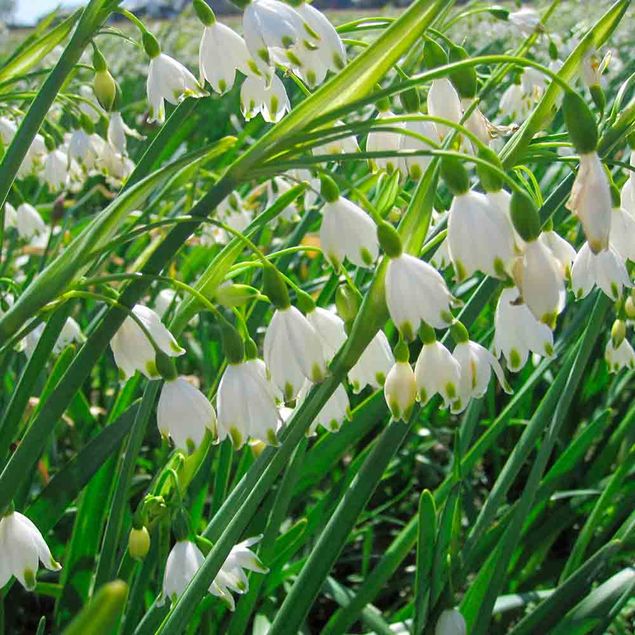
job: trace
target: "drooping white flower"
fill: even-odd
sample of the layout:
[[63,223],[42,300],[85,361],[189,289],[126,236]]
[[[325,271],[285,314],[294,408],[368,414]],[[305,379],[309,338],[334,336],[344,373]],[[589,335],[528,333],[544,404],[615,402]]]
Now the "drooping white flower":
[[599,157],[595,151],[587,154],[581,154],[579,158],[579,169],[572,187],[571,197],[565,206],[577,216],[581,223],[588,243],[593,253],[598,253],[608,247],[612,213],[612,202],[609,181]]
[[48,547],[39,530],[31,520],[19,512],[11,511],[0,518],[0,588],[4,587],[11,577],[15,576],[24,588],[32,591],[36,585],[36,576],[40,562],[48,569],[54,571],[60,570],[61,566],[54,560]]
[[129,127],[125,122],[120,112],[112,111],[109,115],[109,122],[107,134],[108,142],[119,156],[125,156],[127,152],[127,142],[126,137],[129,136],[138,139],[144,139],[136,130]]
[[417,387],[415,375],[410,365],[407,361],[396,361],[386,377],[384,385],[384,394],[386,402],[391,412],[392,416],[395,420],[407,420],[412,412],[417,396]]
[[172,603],[181,595],[205,560],[204,556],[198,547],[194,542],[187,540],[181,540],[176,542],[168,556],[165,568],[163,580],[162,595],[159,602],[161,606],[167,597]]
[[[433,122],[424,120],[406,121],[403,128],[430,140],[430,143],[408,135],[401,135],[401,150],[430,150],[434,147],[430,144],[437,142],[439,135],[436,126]],[[425,171],[432,161],[432,156],[421,155],[417,156],[407,157],[404,159],[407,170],[410,176],[414,179],[418,179]]]
[[72,317],[68,317],[63,327],[53,348],[53,351],[56,355],[70,344],[83,341],[84,337],[78,324]]
[[386,274],[386,301],[391,318],[397,327],[407,339],[412,339],[422,321],[436,328],[445,328],[452,320],[451,309],[452,297],[441,274],[431,265],[403,252],[400,256],[390,259]]
[[556,232],[552,230],[543,231],[539,238],[549,249],[561,266],[564,276],[569,277],[571,266],[576,256],[576,252],[573,246]]
[[630,343],[627,339],[623,339],[620,344],[616,347],[610,337],[605,349],[605,359],[610,373],[615,373],[624,368],[635,369],[635,351]]
[[635,217],[622,207],[617,207],[613,209],[609,239],[610,244],[619,254],[625,260],[629,260],[635,263]]
[[12,141],[14,136],[17,131],[17,124],[11,119],[5,116],[0,116],[0,141],[3,145],[8,146]]
[[214,22],[204,28],[199,49],[199,64],[201,83],[207,80],[215,92],[223,94],[231,89],[235,80],[236,71],[239,71],[245,75],[254,70],[250,55],[244,40],[234,30],[218,21]]
[[277,444],[276,435],[280,422],[273,389],[266,376],[266,370],[262,361],[257,359],[253,359],[234,364],[229,364],[222,376],[216,398],[217,412],[217,440],[222,441],[229,435],[235,448],[240,448],[248,437],[269,444]]
[[17,221],[17,212],[15,208],[8,202],[6,202],[4,208],[4,229],[12,227],[16,227]]
[[348,374],[348,379],[355,393],[359,393],[364,388],[368,385],[375,389],[381,388],[384,384],[386,376],[394,364],[395,360],[389,343],[384,332],[379,330],[361,355],[356,363]]
[[187,97],[201,97],[207,95],[201,87],[192,73],[179,62],[173,58],[163,53],[160,53],[150,60],[147,79],[147,96],[149,104],[149,121],[161,123],[165,120],[165,101],[175,105]]
[[518,119],[522,119],[527,116],[531,108],[531,102],[525,93],[521,84],[514,82],[508,86],[501,97],[499,104],[499,110],[502,115],[508,117],[512,120]]
[[[143,331],[134,319],[128,315],[110,342],[111,348],[122,379],[128,379],[138,370],[151,380],[159,377],[155,362],[156,354],[155,350]],[[159,349],[165,354],[172,357],[179,356],[185,353],[168,330],[162,323],[160,317],[150,308],[138,304],[133,307],[132,311],[143,324],[154,340]]]
[[435,626],[434,635],[467,635],[467,628],[465,620],[460,612],[456,609],[445,609],[440,615]]
[[96,150],[93,140],[93,135],[88,134],[83,128],[77,128],[72,131],[68,146],[67,156],[69,161],[76,161],[87,169],[91,169],[93,166],[97,157]]
[[[635,217],[635,180],[632,171],[624,184],[620,193],[620,198],[621,208],[622,208]],[[635,150],[631,154],[630,165],[635,167]]]
[[423,344],[415,366],[415,375],[419,400],[424,406],[435,394],[439,394],[443,399],[446,407],[450,406],[458,397],[458,391],[461,378],[461,368],[459,364],[446,347],[438,341],[431,341]]
[[528,358],[530,352],[543,356],[550,357],[554,354],[553,341],[553,333],[547,325],[538,321],[526,305],[520,301],[519,292],[514,288],[506,288],[501,293],[495,313],[495,332],[493,346],[496,356],[502,354],[507,361],[507,366],[512,373],[521,370]]
[[[463,98],[461,101],[461,105],[464,111],[468,112],[468,107],[472,110],[463,125],[478,138],[484,145],[489,145],[492,140],[492,135],[490,131],[492,128],[490,123],[478,106],[471,108],[474,100],[470,98]],[[476,146],[474,151],[477,151]]]
[[346,334],[343,320],[335,313],[321,307],[317,307],[306,314],[306,318],[317,334],[320,340],[326,362],[329,363],[344,343],[346,339]]
[[605,294],[613,300],[617,300],[622,294],[622,287],[633,287],[622,257],[611,247],[594,254],[587,241],[578,253],[571,269],[571,283],[572,289],[577,299],[583,298],[597,285]]
[[33,206],[28,203],[22,203],[16,210],[15,224],[20,237],[26,240],[30,240],[36,236],[45,234],[48,230],[47,226],[38,212]]
[[278,49],[287,50],[306,41],[310,36],[305,26],[305,22],[298,12],[291,6],[278,0],[254,0],[246,6],[243,16],[243,26],[246,45],[251,55],[257,63],[271,66],[271,49]]
[[449,243],[446,236],[442,241],[438,248],[433,255],[430,260],[431,264],[435,267],[440,270],[444,270],[451,265],[451,261],[449,249]]
[[263,564],[255,553],[248,548],[260,541],[261,536],[256,536],[248,539],[234,546],[216,576],[209,590],[212,595],[219,597],[226,603],[230,610],[234,611],[235,603],[231,591],[241,594],[248,592],[248,579],[244,569],[259,573],[267,573],[268,569]]
[[379,248],[376,225],[369,215],[353,202],[341,196],[334,201],[327,201],[322,210],[322,222],[320,232],[320,243],[325,255],[335,268],[339,267],[346,257],[351,263],[361,267],[369,267],[378,258]]
[[166,380],[162,387],[157,407],[157,425],[161,434],[166,437],[170,437],[178,448],[185,451],[191,451],[201,445],[207,429],[214,433],[216,426],[216,417],[213,407],[205,395],[183,377],[179,376],[172,380]]
[[560,262],[542,240],[539,239],[525,243],[523,254],[514,263],[512,270],[514,280],[521,293],[523,301],[538,320],[552,327],[554,326],[557,316],[564,308],[566,296],[564,281],[564,270]]
[[450,255],[459,280],[471,275],[477,270],[493,277],[504,278],[514,255],[515,240],[510,218],[484,194],[469,189],[466,193],[455,195],[450,208],[448,222],[448,236]]
[[[429,114],[435,117],[443,118],[456,123],[461,121],[463,114],[459,96],[451,81],[446,78],[433,79],[427,98],[427,105]],[[436,123],[436,129],[441,140],[449,133],[454,129],[444,124]]]
[[264,120],[271,123],[277,123],[290,109],[290,103],[284,85],[278,76],[273,74],[268,84],[266,79],[252,75],[248,76],[243,83],[240,91],[241,111],[245,119],[249,120],[261,113]]
[[532,34],[540,24],[540,17],[538,13],[534,8],[523,6],[518,10],[510,13],[508,18],[510,23],[524,36],[526,37]]
[[67,185],[69,178],[69,158],[67,154],[58,148],[48,154],[44,162],[44,170],[43,177],[48,186],[51,191],[56,191],[63,188]]
[[42,135],[38,133],[35,135],[19,169],[17,174],[18,178],[23,178],[33,173],[36,167],[40,165],[42,159],[47,151],[46,144]]
[[[396,117],[391,111],[385,111],[379,113],[375,120],[376,126],[387,126],[398,129],[394,131],[392,130],[371,130],[367,136],[366,147],[366,152],[399,152],[403,136],[397,131],[405,126],[403,122],[390,121]],[[375,157],[371,159],[372,164],[379,170],[385,170],[390,173],[395,171],[406,172],[406,165],[403,158],[396,156],[389,156],[385,157]]]
[[[317,427],[321,425],[324,429],[330,432],[335,432],[339,430],[344,421],[350,419],[350,404],[347,392],[343,384],[340,384],[335,390],[321,409],[317,416],[313,420],[307,432],[307,436],[315,436]],[[307,381],[303,390],[307,393],[310,386]]]
[[326,372],[326,364],[319,336],[303,314],[296,307],[290,306],[284,309],[277,309],[267,329],[264,340],[264,360],[273,382],[282,392],[287,400],[295,399],[305,379],[317,383],[324,379]]
[[472,340],[457,343],[453,352],[453,356],[458,362],[461,368],[461,380],[459,384],[459,398],[452,403],[452,412],[458,413],[464,410],[472,397],[477,399],[485,395],[493,370],[501,385],[506,392],[510,392],[502,367],[492,353],[481,345]]

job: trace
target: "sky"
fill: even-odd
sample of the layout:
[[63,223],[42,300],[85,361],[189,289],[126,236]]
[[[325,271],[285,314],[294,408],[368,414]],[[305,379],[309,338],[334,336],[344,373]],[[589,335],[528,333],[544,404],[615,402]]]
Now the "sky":
[[59,6],[70,7],[76,6],[82,3],[81,0],[17,0],[17,8],[14,19],[17,24],[31,24],[36,23],[37,19],[48,13]]

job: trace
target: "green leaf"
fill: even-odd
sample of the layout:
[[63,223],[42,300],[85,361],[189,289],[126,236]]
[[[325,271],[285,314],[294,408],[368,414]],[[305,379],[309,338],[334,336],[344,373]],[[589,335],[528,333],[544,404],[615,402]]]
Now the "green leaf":
[[426,623],[428,610],[430,601],[431,577],[435,547],[435,539],[437,534],[436,521],[436,508],[434,499],[429,490],[424,490],[419,500],[417,545],[416,558],[416,568],[414,598],[414,608],[413,635],[417,635],[422,632],[423,627]]

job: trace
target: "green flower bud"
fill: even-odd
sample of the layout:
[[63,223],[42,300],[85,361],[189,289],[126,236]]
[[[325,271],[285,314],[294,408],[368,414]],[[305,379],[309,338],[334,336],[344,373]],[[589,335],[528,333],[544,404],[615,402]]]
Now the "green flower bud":
[[434,40],[430,39],[426,39],[424,44],[423,55],[423,61],[425,68],[430,69],[430,70],[448,64],[448,56],[444,49]]
[[195,11],[198,18],[204,26],[210,26],[216,22],[216,19],[213,11],[209,5],[203,0],[193,0],[193,7]]
[[548,52],[551,60],[557,60],[558,58],[558,50],[556,45],[553,40],[549,40]]
[[596,122],[594,117],[584,100],[577,92],[567,91],[564,96],[562,104],[565,122],[567,128],[572,142],[576,150],[580,154],[587,154],[595,151],[598,143],[598,134]]
[[464,194],[469,190],[469,177],[467,172],[460,160],[452,157],[444,157],[441,161],[441,175],[450,190],[454,196]]
[[[477,92],[477,75],[474,67],[467,67],[459,70],[453,71],[449,77],[455,87],[461,98],[474,98]],[[449,51],[449,62],[459,62],[470,58],[463,47],[451,43]]]
[[144,559],[148,552],[150,547],[151,541],[149,533],[146,527],[142,526],[141,528],[132,528],[129,534],[128,545],[128,550],[131,557],[136,560],[140,560]]
[[347,284],[342,284],[337,288],[335,296],[335,302],[338,313],[345,323],[349,323],[353,321],[358,314],[362,299],[360,294],[354,289]]
[[230,323],[223,319],[220,324],[223,349],[225,355],[229,363],[234,364],[242,362],[244,358],[244,343],[239,333]]
[[512,222],[516,230],[523,240],[528,241],[533,241],[537,239],[541,231],[541,224],[538,209],[532,198],[524,192],[514,191],[512,194],[510,204],[510,213]]
[[338,187],[334,180],[329,176],[325,174],[321,174],[320,177],[321,188],[320,190],[322,198],[327,202],[334,202],[340,198],[340,192]]
[[627,297],[624,305],[624,309],[626,316],[630,319],[635,319],[635,299],[632,294]]
[[178,374],[173,358],[167,355],[162,350],[156,350],[155,363],[157,371],[165,381],[172,381],[177,378]]
[[406,113],[420,113],[420,100],[419,95],[416,88],[414,87],[405,91],[400,94],[400,100],[403,108]]
[[498,19],[507,21],[510,13],[509,9],[499,6],[495,6],[488,9],[488,12],[494,17]]
[[107,71],[108,67],[105,59],[102,53],[95,46],[93,53],[93,59],[92,57],[94,72],[100,72]]
[[259,293],[257,289],[249,285],[241,284],[227,284],[219,286],[215,295],[216,301],[224,307],[231,308],[243,305],[257,297]]
[[378,225],[377,231],[377,235],[379,243],[384,252],[391,258],[397,258],[402,254],[403,250],[401,239],[396,229],[390,224],[386,222],[383,222]]
[[[476,171],[482,186],[486,192],[499,192],[503,187],[503,181],[502,177],[488,166],[478,163],[476,165]],[[498,155],[491,148],[485,147],[478,150],[478,157],[492,164],[502,171],[503,167]]]
[[624,321],[619,319],[614,321],[611,331],[611,339],[614,347],[616,348],[620,346],[624,340],[626,336],[626,325]]
[[147,55],[152,59],[158,57],[161,53],[161,48],[157,40],[154,35],[147,31],[145,31],[142,36],[142,41],[144,49]]
[[290,306],[288,290],[285,282],[279,272],[272,266],[266,266],[263,270],[263,288],[264,292],[268,297],[274,306],[279,309],[284,309]]
[[97,71],[94,76],[93,85],[93,91],[100,105],[108,112],[112,110],[117,94],[117,84],[110,72],[107,69],[102,71]]
[[601,115],[603,115],[606,104],[606,99],[604,91],[601,86],[596,84],[597,85],[590,86],[589,89],[593,101]]

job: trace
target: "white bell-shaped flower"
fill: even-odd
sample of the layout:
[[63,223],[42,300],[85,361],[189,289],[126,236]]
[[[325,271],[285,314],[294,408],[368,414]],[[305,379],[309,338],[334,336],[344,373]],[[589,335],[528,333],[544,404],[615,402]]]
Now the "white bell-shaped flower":
[[523,301],[538,320],[552,327],[554,327],[557,316],[564,308],[566,298],[563,267],[543,241],[539,239],[525,243],[524,253],[513,264],[513,277],[516,284],[521,293]]
[[424,406],[434,395],[439,394],[443,399],[446,407],[450,406],[457,400],[462,368],[446,347],[440,342],[433,340],[423,344],[415,366],[415,375],[419,400]]
[[17,211],[13,205],[6,201],[4,208],[4,228],[5,230],[9,228],[16,227],[17,223]]
[[44,168],[43,177],[44,181],[48,186],[51,191],[57,191],[66,187],[69,177],[69,158],[67,154],[58,148],[50,152],[47,156],[44,162]]
[[[455,123],[460,123],[463,113],[460,98],[456,90],[449,79],[444,78],[433,79],[427,98],[427,106],[429,114],[435,117],[443,118]],[[439,135],[439,139],[443,139],[448,133],[454,130],[445,124],[436,123],[436,129]]]
[[72,343],[78,343],[83,341],[84,337],[78,324],[72,317],[68,317],[64,325],[61,330],[57,340],[53,348],[53,353],[58,354],[65,348]]
[[511,194],[503,189],[486,192],[485,195],[489,202],[496,206],[508,221],[514,240],[515,252],[521,252],[524,244],[524,241],[515,229],[511,220]]
[[173,602],[180,596],[187,587],[203,563],[205,559],[202,553],[198,547],[194,542],[187,540],[181,540],[176,542],[168,556],[163,577],[162,595],[158,603],[160,606],[164,603],[166,598]]
[[343,320],[335,313],[321,307],[317,307],[307,313],[306,318],[317,334],[321,342],[324,355],[326,361],[328,364],[347,339]]
[[8,146],[12,141],[14,136],[17,131],[17,124],[11,119],[5,116],[0,116],[0,141],[4,146]]
[[93,135],[89,134],[81,127],[72,131],[68,146],[67,156],[69,161],[73,160],[87,169],[91,169],[94,165],[97,157],[97,153],[93,139]]
[[610,373],[618,373],[622,368],[635,369],[635,351],[630,343],[627,339],[623,339],[619,345],[615,346],[612,338],[610,337],[605,349],[605,359]]
[[326,374],[326,364],[319,336],[303,314],[295,307],[290,306],[276,310],[266,332],[264,340],[264,360],[273,382],[282,392],[286,400],[294,399],[300,390],[305,379],[317,383],[322,381]]
[[629,260],[635,263],[635,216],[622,207],[617,207],[613,209],[609,239],[610,244],[624,260]]
[[47,152],[46,144],[42,135],[36,134],[29,148],[17,173],[17,178],[23,178],[33,173],[36,167],[40,165],[41,161]]
[[[141,328],[133,318],[128,315],[110,342],[111,348],[122,379],[129,379],[137,370],[150,379],[156,379],[160,376],[157,370],[155,361],[156,355],[155,349]],[[151,309],[142,305],[135,305],[132,311],[149,332],[158,348],[165,354],[172,357],[180,356],[185,353],[168,330],[162,323],[160,317]]]
[[496,356],[503,355],[507,361],[507,366],[511,372],[517,372],[523,368],[528,358],[530,352],[542,356],[550,357],[554,355],[553,335],[552,331],[546,324],[539,322],[527,306],[520,299],[518,290],[512,287],[504,289],[500,295],[495,314],[495,332],[493,346]]
[[30,240],[37,236],[47,234],[48,228],[37,210],[33,206],[28,203],[22,203],[16,210],[15,222],[18,233],[20,237],[26,240]]
[[[366,147],[366,152],[399,152],[402,141],[402,135],[397,131],[404,127],[404,123],[397,121],[390,121],[396,117],[391,111],[385,111],[379,113],[375,121],[376,126],[389,126],[398,130],[371,130],[367,136]],[[406,173],[406,164],[403,158],[396,156],[388,156],[386,157],[376,157],[371,159],[372,164],[379,170],[385,170],[390,173],[398,171],[402,173]]]
[[510,392],[502,367],[494,355],[481,345],[473,341],[469,340],[458,343],[453,351],[453,355],[461,367],[461,380],[459,384],[459,398],[452,403],[452,412],[457,413],[463,411],[469,403],[470,399],[482,397],[486,392],[493,370],[501,385],[506,392]]
[[268,569],[263,564],[255,553],[248,548],[260,541],[261,536],[257,536],[248,539],[234,546],[216,576],[209,590],[211,594],[222,599],[233,612],[235,604],[231,591],[242,595],[248,591],[248,578],[244,570],[248,570],[257,573],[267,573]]
[[512,83],[502,94],[499,104],[499,110],[502,115],[507,117],[512,120],[517,120],[525,118],[528,114],[531,108],[531,102],[527,97],[521,83]]
[[[621,208],[622,208],[635,217],[635,179],[631,172],[623,186],[620,195]],[[635,151],[633,151],[631,155],[630,165],[635,167]]]
[[576,252],[573,246],[556,232],[552,230],[543,231],[539,238],[548,248],[559,263],[562,269],[563,275],[569,277],[571,266],[576,256]]
[[200,446],[207,430],[214,432],[216,428],[216,417],[213,407],[205,395],[183,377],[177,377],[172,380],[166,380],[163,384],[157,407],[157,425],[161,434],[172,439],[176,447],[189,452]]
[[48,569],[54,571],[61,569],[60,565],[54,560],[48,547],[39,530],[30,519],[16,511],[11,511],[0,518],[0,588],[4,587],[11,577],[15,576],[26,590],[33,590],[36,585],[36,576],[40,562]]
[[593,253],[587,241],[578,253],[571,269],[571,283],[572,289],[577,299],[583,298],[597,285],[605,294],[613,300],[617,300],[622,294],[623,287],[633,287],[631,282],[622,257],[611,247],[603,250],[598,253]]
[[242,85],[240,94],[241,106],[241,111],[245,119],[249,120],[261,113],[264,120],[271,123],[277,123],[290,109],[290,103],[284,85],[278,76],[273,74],[269,83],[264,78],[252,75],[247,76]]
[[[335,390],[321,409],[317,416],[313,419],[307,432],[307,436],[315,436],[318,426],[322,426],[326,430],[330,432],[337,432],[345,420],[350,420],[351,415],[350,410],[350,403],[348,394],[343,384],[340,384]],[[311,385],[307,382],[301,391],[300,398],[304,399],[309,390]]]
[[360,356],[358,360],[348,374],[348,379],[355,393],[358,393],[368,385],[373,389],[377,389],[383,386],[387,375],[395,362],[392,350],[384,332],[379,330]]
[[267,444],[278,444],[276,436],[280,421],[275,401],[274,388],[267,379],[265,366],[262,360],[252,359],[242,362],[228,365],[221,379],[216,397],[217,415],[217,433],[218,441],[222,441],[229,436],[235,448],[240,448],[249,437]]
[[516,11],[510,12],[508,19],[511,24],[524,36],[527,37],[533,33],[540,24],[540,16],[534,8],[524,6]]
[[448,236],[450,255],[459,280],[463,279],[477,271],[499,278],[505,278],[507,270],[514,256],[515,240],[510,218],[484,194],[469,189],[466,193],[455,195],[450,208],[448,222]]
[[391,412],[393,419],[406,421],[412,412],[417,396],[417,385],[415,375],[408,361],[396,361],[386,377],[384,385],[384,394],[386,402]]
[[[401,135],[401,150],[429,150],[433,149],[432,143],[436,144],[439,136],[436,126],[433,122],[424,120],[406,121],[403,128],[430,140],[430,143],[418,138],[407,135]],[[408,157],[404,159],[407,170],[410,176],[414,179],[420,178],[432,161],[432,157],[424,155]]]
[[573,213],[577,216],[581,223],[588,243],[593,253],[598,253],[608,247],[612,213],[612,203],[609,180],[597,153],[593,152],[586,154],[581,154],[579,158],[579,169],[572,187],[571,196],[566,206]]
[[452,296],[441,274],[431,265],[408,254],[403,253],[389,260],[385,280],[387,305],[392,320],[406,339],[413,339],[419,326],[422,321],[436,328],[443,328],[449,325],[452,320],[451,310]]
[[252,57],[260,64],[271,65],[270,49],[289,49],[307,40],[310,35],[300,14],[291,6],[278,0],[254,0],[246,6],[243,16],[243,26],[246,45]]
[[201,97],[206,95],[194,76],[185,66],[173,58],[163,53],[159,53],[156,57],[151,58],[148,70],[147,83],[147,96],[149,104],[149,121],[163,122],[165,118],[165,100],[175,106],[187,97]]
[[346,258],[352,263],[360,267],[370,267],[378,257],[379,249],[376,224],[364,210],[350,200],[340,196],[334,201],[327,201],[322,210],[322,222],[320,232],[320,243],[325,255],[335,268],[339,267]]
[[126,137],[129,136],[138,139],[144,139],[136,130],[129,127],[125,122],[120,112],[111,112],[109,115],[109,123],[107,133],[108,142],[119,156],[125,156],[127,152],[127,141]]
[[467,635],[467,626],[465,620],[460,612],[456,609],[445,609],[440,615],[435,626],[434,635]]
[[218,21],[214,22],[204,28],[199,49],[199,65],[201,81],[207,80],[215,92],[223,94],[231,89],[235,80],[236,70],[247,75],[252,67],[253,63],[244,40],[234,30]]

